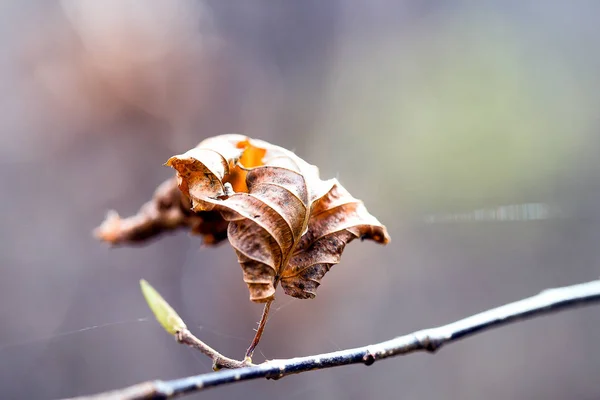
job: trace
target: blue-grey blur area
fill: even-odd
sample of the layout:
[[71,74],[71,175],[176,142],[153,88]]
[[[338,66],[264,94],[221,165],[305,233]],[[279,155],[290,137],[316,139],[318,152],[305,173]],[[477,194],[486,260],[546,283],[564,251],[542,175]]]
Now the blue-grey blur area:
[[[267,328],[253,361],[302,356],[369,344],[448,322],[555,287],[596,279],[600,274],[600,23],[599,1],[444,1],[440,0],[312,1],[28,1],[4,0],[0,5],[0,338],[0,396],[4,399],[44,399],[89,394],[152,379],[169,379],[211,371],[210,359],[176,342],[154,320],[141,295],[138,280],[146,279],[176,308],[194,333],[227,356],[242,358],[263,308],[251,302],[234,252],[228,243],[210,249],[183,230],[140,247],[109,248],[90,234],[110,208],[130,216],[172,172],[161,164],[207,137],[234,131],[282,145],[319,167],[323,178],[335,177],[388,228],[393,242],[385,247],[367,241],[350,243],[339,264],[326,275],[315,300],[296,300],[278,292]],[[277,381],[258,380],[212,390],[189,398],[302,399],[600,399],[600,307],[572,310],[504,327],[452,344],[433,355],[421,354],[293,376]]]

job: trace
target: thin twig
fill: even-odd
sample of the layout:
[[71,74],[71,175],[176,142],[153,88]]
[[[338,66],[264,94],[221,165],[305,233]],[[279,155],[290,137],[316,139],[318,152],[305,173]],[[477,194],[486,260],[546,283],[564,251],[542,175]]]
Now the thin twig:
[[265,304],[259,325],[255,335],[249,347],[246,352],[245,356],[245,360],[251,360],[255,349],[259,342],[261,338],[265,328],[268,318],[269,311],[273,300],[268,300]]
[[233,369],[245,367],[252,365],[249,360],[239,361],[224,356],[202,341],[195,336],[186,328],[176,333],[176,338],[178,342],[187,345],[200,351],[213,360],[213,370],[226,369]]
[[121,399],[125,400],[144,399],[168,399],[214,387],[232,383],[261,378],[276,379],[292,374],[358,363],[370,365],[378,360],[419,351],[434,352],[444,345],[489,329],[502,326],[514,322],[578,306],[600,302],[600,280],[554,289],[548,289],[534,296],[477,314],[455,322],[435,328],[423,330],[373,345],[318,355],[281,360],[273,360],[254,366],[222,371],[166,381],[149,381],[123,389],[77,399]]
[[228,222],[224,220],[218,211],[203,211],[195,212],[191,210],[191,202],[179,189],[176,177],[172,177],[162,183],[155,191],[152,199],[144,204],[135,215],[123,219],[114,211],[110,211],[101,225],[94,230],[94,235],[99,239],[113,245],[136,244],[141,244],[166,232],[173,231],[180,228],[187,228],[194,234],[202,235],[204,245],[215,245],[227,239],[227,230]]

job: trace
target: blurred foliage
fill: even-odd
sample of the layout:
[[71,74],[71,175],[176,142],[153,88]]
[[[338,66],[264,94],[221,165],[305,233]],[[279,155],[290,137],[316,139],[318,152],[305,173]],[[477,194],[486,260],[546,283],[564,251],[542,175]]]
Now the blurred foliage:
[[458,210],[497,204],[544,200],[552,191],[555,180],[575,156],[580,157],[593,121],[593,110],[588,104],[592,101],[560,57],[544,55],[544,43],[528,39],[527,33],[489,20],[474,24],[473,19],[465,21],[463,16],[438,25],[427,25],[409,38],[394,38],[374,43],[367,38],[343,50],[332,81],[330,105],[315,149],[317,153],[334,146],[332,142],[342,135],[350,139],[341,144],[347,158],[366,160],[354,165],[353,176],[377,186],[371,189],[384,196],[390,196],[409,209],[422,212]]

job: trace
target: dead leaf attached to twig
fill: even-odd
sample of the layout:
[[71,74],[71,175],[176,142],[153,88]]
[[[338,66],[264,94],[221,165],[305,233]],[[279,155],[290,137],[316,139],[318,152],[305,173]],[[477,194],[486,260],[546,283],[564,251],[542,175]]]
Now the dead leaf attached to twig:
[[287,150],[260,140],[252,140],[240,135],[224,135],[206,140],[197,147],[184,154],[172,157],[166,164],[176,169],[180,188],[185,195],[191,199],[193,210],[198,212],[218,210],[229,223],[227,234],[230,242],[235,249],[244,272],[244,279],[249,288],[251,301],[265,302],[273,298],[276,284],[280,282],[286,294],[299,298],[313,298],[322,278],[333,265],[338,263],[345,244],[360,236],[386,244],[389,240],[386,230],[375,217],[369,214],[361,201],[355,199],[334,179],[324,181],[319,178],[318,169]]
[[[191,213],[179,224],[192,227],[210,239],[210,227],[214,227],[212,243],[223,237],[223,228],[227,225],[227,237],[236,252],[253,302],[269,302],[274,298],[275,288],[280,282],[286,294],[299,298],[313,298],[322,278],[340,258],[346,244],[356,238],[370,239],[383,244],[389,243],[389,237],[384,226],[368,212],[362,202],[352,197],[336,179],[320,180],[318,168],[306,162],[292,152],[264,141],[251,139],[241,135],[229,134],[206,139],[196,147],[183,154],[172,157],[165,164],[177,170],[177,182],[183,196],[179,203],[190,201]],[[220,214],[220,223],[213,218],[212,225],[197,221],[195,225],[189,221],[195,217]]]

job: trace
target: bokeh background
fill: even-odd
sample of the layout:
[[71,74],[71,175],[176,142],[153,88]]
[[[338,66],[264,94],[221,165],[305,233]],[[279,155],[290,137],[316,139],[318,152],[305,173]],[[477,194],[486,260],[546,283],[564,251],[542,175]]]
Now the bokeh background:
[[[133,213],[172,172],[160,164],[211,136],[235,131],[283,145],[321,168],[322,177],[336,177],[387,226],[394,242],[386,247],[356,241],[348,246],[341,263],[326,276],[315,300],[294,300],[280,293],[255,359],[284,358],[365,345],[419,329],[439,325],[552,287],[591,280],[599,277],[600,245],[600,111],[600,3],[593,1],[443,1],[439,0],[315,1],[26,1],[4,0],[0,6],[0,179],[0,398],[45,399],[87,394],[159,378],[167,379],[210,371],[210,361],[166,335],[151,316],[139,291],[138,280],[145,277],[167,298],[197,335],[228,356],[242,357],[262,308],[251,303],[233,250],[227,245],[204,249],[199,240],[181,231],[143,247],[110,249],[90,234],[111,207],[126,215]],[[434,356],[418,354],[365,366],[353,366],[289,377],[280,381],[254,381],[202,393],[190,398],[465,399],[600,399],[599,309],[588,307],[506,327],[451,345]]]

